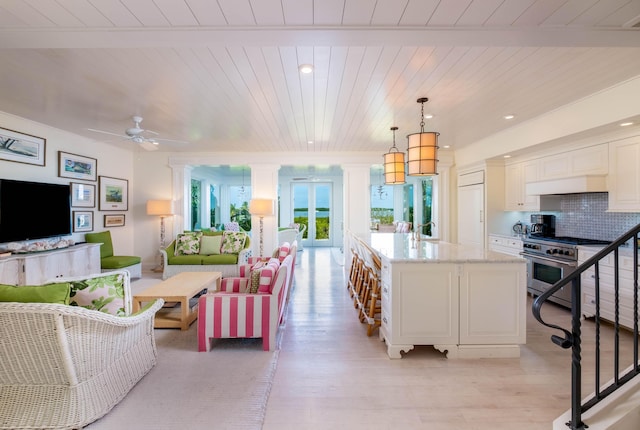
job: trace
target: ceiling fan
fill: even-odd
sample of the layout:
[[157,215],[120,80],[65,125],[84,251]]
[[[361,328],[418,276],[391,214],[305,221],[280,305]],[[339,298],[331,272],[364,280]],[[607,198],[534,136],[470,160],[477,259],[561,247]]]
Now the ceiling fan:
[[176,144],[180,145],[187,144],[188,142],[176,140],[156,138],[146,136],[145,134],[149,134],[158,135],[158,133],[150,130],[142,129],[140,124],[143,120],[143,118],[139,116],[133,116],[132,119],[134,123],[134,126],[125,130],[125,134],[112,133],[107,131],[88,128],[89,131],[111,135],[130,140],[138,144],[143,148],[149,151],[157,150],[160,143]]

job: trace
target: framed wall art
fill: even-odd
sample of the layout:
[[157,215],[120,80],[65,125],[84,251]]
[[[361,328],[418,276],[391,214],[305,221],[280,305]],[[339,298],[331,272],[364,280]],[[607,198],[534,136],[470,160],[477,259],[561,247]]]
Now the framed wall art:
[[85,180],[96,181],[97,177],[97,159],[92,158],[60,151],[58,151],[58,176],[67,178]]
[[76,183],[73,182],[70,184],[71,188],[71,207],[95,207],[95,194],[96,186],[92,184]]
[[7,129],[0,128],[0,160],[10,161],[36,165],[45,166],[46,146],[46,139]]
[[73,211],[73,232],[89,232],[93,230],[93,211]]
[[99,176],[99,192],[100,196],[99,201],[99,210],[104,211],[124,211],[128,210],[128,181],[124,179],[121,179],[104,176]]
[[120,214],[116,215],[104,215],[104,227],[113,227],[124,226],[125,224],[125,215],[123,214]]

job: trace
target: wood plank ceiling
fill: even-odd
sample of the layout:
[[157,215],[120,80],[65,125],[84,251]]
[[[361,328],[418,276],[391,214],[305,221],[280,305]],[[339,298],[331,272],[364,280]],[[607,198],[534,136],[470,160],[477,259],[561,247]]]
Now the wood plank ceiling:
[[[1,0],[0,5],[0,47],[3,59],[0,74],[0,110],[99,140],[111,140],[115,137],[86,130],[90,127],[119,134],[132,125],[131,115],[144,116],[143,127],[160,133],[157,137],[190,141],[188,146],[160,145],[163,151],[386,151],[392,142],[391,126],[398,126],[397,145],[404,148],[404,135],[419,131],[420,106],[415,99],[428,96],[425,112],[435,116],[426,121],[425,129],[440,131],[440,144],[457,148],[631,78],[640,73],[640,0],[100,0]],[[300,64],[313,64],[313,74],[300,74]],[[505,122],[505,114],[515,114],[517,118]]]

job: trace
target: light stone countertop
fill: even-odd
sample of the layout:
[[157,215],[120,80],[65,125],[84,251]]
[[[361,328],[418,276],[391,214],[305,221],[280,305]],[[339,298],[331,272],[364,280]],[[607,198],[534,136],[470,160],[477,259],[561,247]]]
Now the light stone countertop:
[[525,260],[519,257],[483,249],[481,246],[455,244],[442,241],[429,240],[413,241],[410,233],[369,233],[358,236],[383,257],[393,262],[420,263],[510,263],[525,264]]
[[[578,248],[578,256],[579,254],[580,256],[579,251],[581,249],[600,252],[599,251],[605,248],[605,246],[603,245],[579,245]],[[632,247],[628,246],[629,247],[623,247],[619,249],[619,255],[628,257],[632,258],[634,253],[634,251]],[[609,254],[613,254],[613,250],[612,252]]]

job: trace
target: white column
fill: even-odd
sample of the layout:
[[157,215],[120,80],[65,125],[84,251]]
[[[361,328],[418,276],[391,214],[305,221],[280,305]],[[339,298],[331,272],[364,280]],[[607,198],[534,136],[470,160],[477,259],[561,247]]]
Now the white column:
[[166,237],[174,237],[179,233],[189,228],[190,218],[190,198],[185,198],[185,196],[190,196],[191,184],[191,175],[192,167],[183,165],[171,165],[172,170],[173,194],[174,206],[175,214],[172,218],[172,223],[167,223],[166,227],[172,230],[166,232]]
[[370,188],[371,182],[370,173],[371,164],[343,164],[343,177],[344,201],[343,216],[344,224],[343,235],[345,266],[345,270],[348,275],[352,258],[351,251],[351,245],[349,238],[346,234],[348,231],[356,235],[365,234],[369,232],[371,221],[371,197]]
[[[274,216],[264,217],[263,221],[264,225],[263,244],[264,254],[269,255],[278,245],[277,240],[278,220],[278,207],[277,203],[278,193],[278,172],[280,168],[280,164],[249,164],[251,171],[251,180],[252,198],[265,198],[274,200]],[[255,256],[259,255],[260,243],[260,236],[259,229],[260,221],[259,217],[252,216],[252,254]]]

